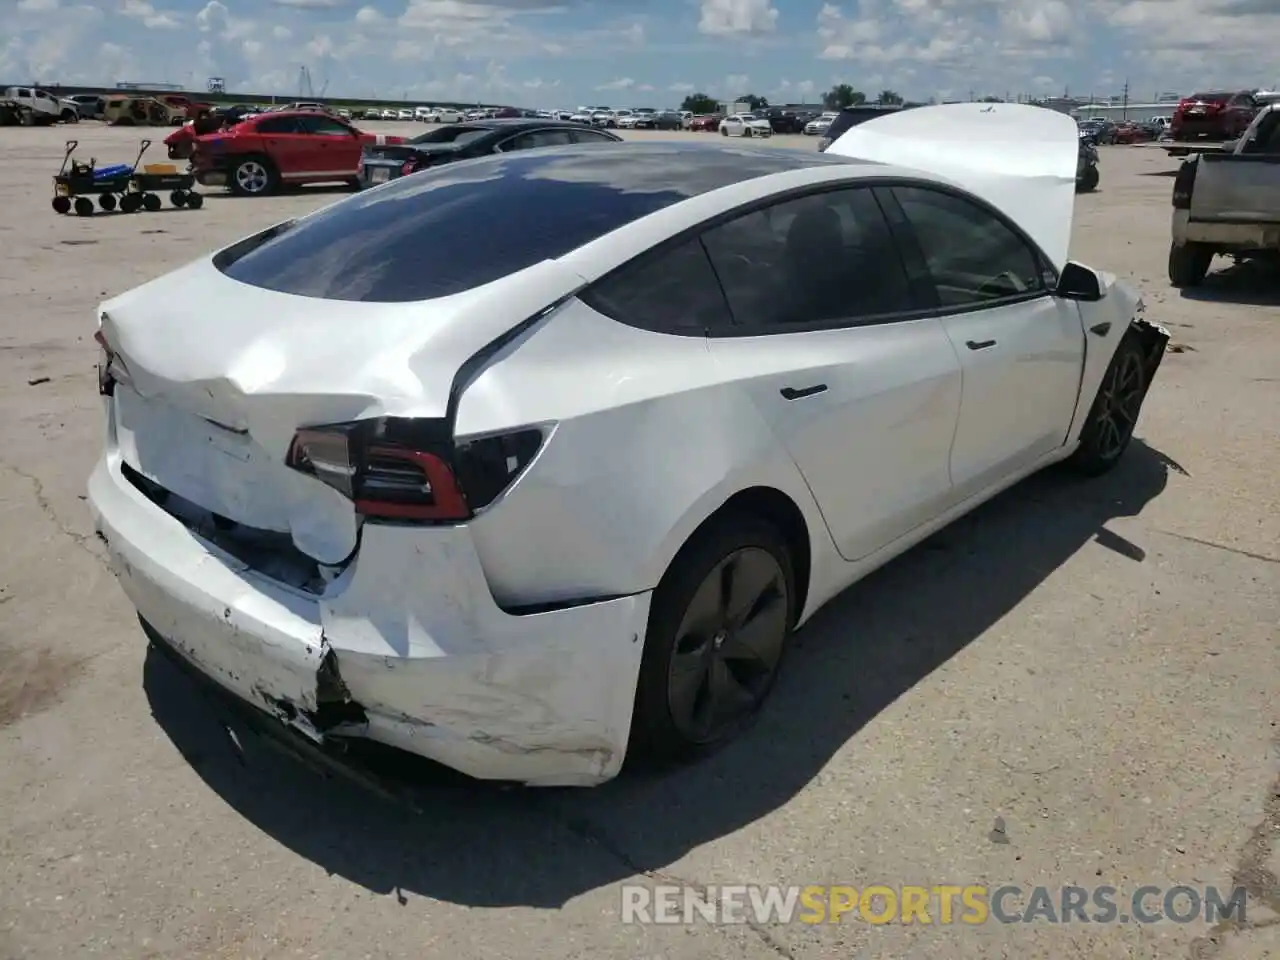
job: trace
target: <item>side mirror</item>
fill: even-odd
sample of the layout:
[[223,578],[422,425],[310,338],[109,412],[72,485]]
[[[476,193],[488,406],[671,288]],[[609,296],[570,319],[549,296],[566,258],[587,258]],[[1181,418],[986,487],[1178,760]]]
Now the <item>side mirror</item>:
[[1102,284],[1098,275],[1095,271],[1081,264],[1071,261],[1064,266],[1054,295],[1062,298],[1080,301],[1093,302],[1101,300],[1104,296]]

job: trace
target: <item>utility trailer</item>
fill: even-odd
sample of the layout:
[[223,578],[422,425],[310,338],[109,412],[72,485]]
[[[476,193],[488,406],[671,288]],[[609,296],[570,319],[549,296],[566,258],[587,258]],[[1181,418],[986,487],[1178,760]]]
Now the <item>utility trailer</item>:
[[132,165],[121,164],[105,168],[97,168],[95,157],[87,163],[76,161],[73,157],[79,141],[68,140],[61,167],[53,178],[54,184],[53,210],[60,215],[74,211],[77,216],[86,217],[95,214],[94,197],[102,211],[132,213],[141,210],[152,212],[159,210],[162,205],[160,194],[168,190],[173,206],[199,209],[204,198],[193,190],[194,176],[190,173],[181,173],[171,164],[162,165],[166,169],[153,169],[154,165],[138,170],[142,157],[153,141],[143,138],[137,157]]

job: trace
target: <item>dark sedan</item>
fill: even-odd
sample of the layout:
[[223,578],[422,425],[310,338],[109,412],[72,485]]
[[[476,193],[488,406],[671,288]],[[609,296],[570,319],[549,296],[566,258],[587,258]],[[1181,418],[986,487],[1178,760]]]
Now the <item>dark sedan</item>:
[[402,144],[365,147],[361,162],[360,174],[362,186],[369,187],[425,169],[456,161],[509,151],[583,143],[619,142],[622,138],[608,131],[584,126],[578,123],[547,119],[522,118],[476,120],[442,126]]

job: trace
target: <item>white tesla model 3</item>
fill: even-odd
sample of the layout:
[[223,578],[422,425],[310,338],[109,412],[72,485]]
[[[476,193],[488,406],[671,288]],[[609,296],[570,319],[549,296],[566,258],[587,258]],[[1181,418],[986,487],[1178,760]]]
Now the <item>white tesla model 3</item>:
[[1099,474],[1123,454],[1168,335],[1144,319],[1136,292],[1115,278],[1067,260],[1078,139],[1071,119],[1040,108],[968,104],[906,111],[853,128],[825,154],[675,143],[552,147],[471,161],[406,177],[253,236],[105,303],[99,313],[107,444],[88,486],[97,528],[148,635],[245,700],[318,742],[362,736],[437,760],[473,776],[547,785],[591,785],[614,777],[626,756],[685,757],[726,741],[754,716],[770,691],[792,631],[849,584],[1028,474],[1059,460]]

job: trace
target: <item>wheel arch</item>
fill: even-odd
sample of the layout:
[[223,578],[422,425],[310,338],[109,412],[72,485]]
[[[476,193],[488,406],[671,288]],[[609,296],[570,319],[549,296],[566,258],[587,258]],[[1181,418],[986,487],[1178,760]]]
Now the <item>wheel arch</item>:
[[813,540],[808,521],[797,503],[789,495],[772,486],[757,485],[743,489],[732,495],[696,527],[672,558],[672,563],[686,547],[713,525],[744,515],[762,519],[774,526],[784,538],[789,548],[797,595],[795,606],[797,617],[805,610],[810,592],[813,564]]

